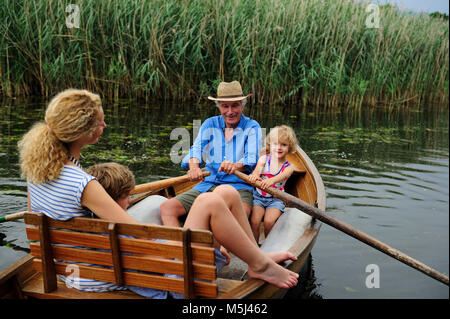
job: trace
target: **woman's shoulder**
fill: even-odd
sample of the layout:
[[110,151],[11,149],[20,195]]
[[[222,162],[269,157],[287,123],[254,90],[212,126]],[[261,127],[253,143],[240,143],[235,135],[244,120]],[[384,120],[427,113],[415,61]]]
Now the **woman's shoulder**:
[[93,176],[87,173],[82,169],[76,166],[72,165],[66,165],[68,164],[64,165],[60,175],[63,176],[69,176],[75,178],[82,178],[89,177],[94,178]]
[[93,176],[87,173],[82,169],[76,166],[68,165],[64,165],[60,175],[58,179],[60,183],[61,182],[70,184],[73,186],[84,189],[84,188],[91,180],[95,180],[97,179]]

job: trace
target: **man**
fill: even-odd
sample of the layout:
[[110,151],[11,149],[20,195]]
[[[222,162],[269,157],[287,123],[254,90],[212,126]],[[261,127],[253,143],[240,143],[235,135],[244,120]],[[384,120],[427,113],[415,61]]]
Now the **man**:
[[[247,216],[250,215],[253,201],[252,186],[232,174],[236,170],[244,172],[248,174],[252,172],[258,160],[261,142],[261,128],[257,122],[243,115],[244,108],[248,95],[243,94],[241,84],[237,81],[220,83],[217,90],[217,98],[209,96],[208,99],[214,101],[219,109],[220,115],[206,119],[202,125],[200,131],[191,148],[189,154],[182,160],[182,168],[188,168],[188,175],[192,181],[202,180],[202,182],[196,185],[193,189],[164,202],[160,208],[161,218],[164,225],[179,227],[180,223],[178,218],[188,213],[195,199],[202,193],[212,190],[219,185],[226,184],[233,186],[240,194]],[[212,173],[203,180],[201,165],[205,161],[205,170]]]

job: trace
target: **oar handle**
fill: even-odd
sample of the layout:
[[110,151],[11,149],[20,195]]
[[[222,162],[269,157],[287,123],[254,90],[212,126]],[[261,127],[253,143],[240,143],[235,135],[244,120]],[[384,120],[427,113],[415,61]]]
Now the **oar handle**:
[[11,214],[5,216],[1,216],[0,219],[0,223],[4,222],[9,221],[15,220],[23,218],[26,211],[22,211],[24,212],[20,212]]
[[[326,214],[321,210],[309,204],[290,194],[278,190],[272,187],[263,190],[264,191],[282,200],[292,206],[298,208],[303,212],[339,230],[394,258],[406,264],[447,285],[449,285],[449,277],[416,260],[396,249],[380,241],[337,219]],[[235,170],[234,174],[238,177],[255,187],[261,188],[261,182],[257,181],[253,183],[246,174]]]
[[[152,182],[144,184],[136,185],[135,189],[131,191],[131,194],[137,194],[142,193],[153,190],[158,189],[164,188],[169,186],[179,184],[181,183],[190,181],[190,179],[188,175],[182,175],[184,176],[180,176],[166,179]],[[205,171],[204,173],[203,171],[203,177],[210,175],[210,172]]]

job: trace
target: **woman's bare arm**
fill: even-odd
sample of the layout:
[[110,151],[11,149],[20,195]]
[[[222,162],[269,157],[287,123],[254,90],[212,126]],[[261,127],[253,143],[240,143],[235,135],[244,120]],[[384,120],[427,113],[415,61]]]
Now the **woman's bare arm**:
[[119,206],[108,194],[97,180],[91,180],[86,186],[83,192],[81,200],[81,205],[88,208],[90,210],[99,218],[107,220],[116,222],[129,223],[138,223]]

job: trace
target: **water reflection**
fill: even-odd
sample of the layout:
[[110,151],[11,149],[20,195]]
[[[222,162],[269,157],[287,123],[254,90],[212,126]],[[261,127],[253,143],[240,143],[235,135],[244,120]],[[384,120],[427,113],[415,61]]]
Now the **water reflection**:
[[323,299],[323,297],[317,293],[319,285],[317,279],[315,275],[314,262],[313,263],[314,258],[311,254],[306,259],[305,263],[299,273],[300,282],[297,286],[289,290],[283,298],[286,299]]
[[[324,181],[327,194],[327,211],[334,216],[410,255],[441,272],[448,273],[449,232],[448,228],[449,190],[448,176],[449,116],[447,107],[397,108],[376,107],[365,109],[348,108],[323,110],[316,108],[300,107],[250,106],[244,111],[267,129],[281,124],[293,126],[301,145],[316,165]],[[203,120],[218,113],[217,108],[211,104],[180,105],[155,102],[148,105],[128,100],[114,102],[104,101],[105,117],[108,126],[98,144],[87,149],[82,156],[83,167],[102,161],[117,161],[130,167],[139,183],[185,174],[179,165],[170,161],[170,147],[178,141],[170,141],[170,133],[174,128],[183,127],[192,133],[194,120]],[[308,297],[342,298],[448,298],[448,289],[421,274],[337,231],[324,224],[313,251],[312,267],[314,275],[301,284],[309,289]],[[19,175],[17,141],[35,121],[43,119],[45,103],[39,100],[2,100],[0,104],[0,215],[16,212],[26,207],[26,185]],[[15,250],[11,253],[12,247],[27,248],[22,222],[0,224],[0,233],[4,235],[0,247],[0,268],[24,252]],[[365,266],[373,262],[380,266],[382,276],[381,289],[367,289],[364,284],[366,276]],[[303,292],[295,296],[306,296]]]

